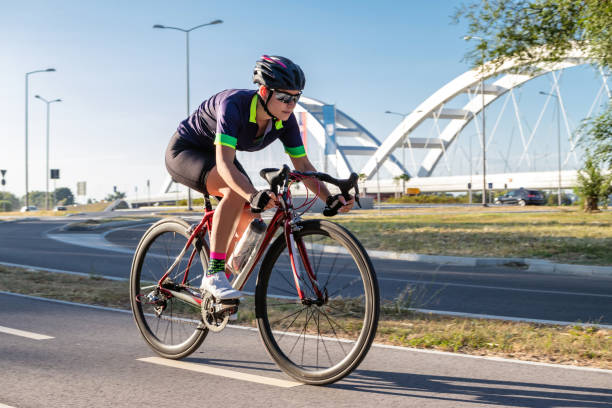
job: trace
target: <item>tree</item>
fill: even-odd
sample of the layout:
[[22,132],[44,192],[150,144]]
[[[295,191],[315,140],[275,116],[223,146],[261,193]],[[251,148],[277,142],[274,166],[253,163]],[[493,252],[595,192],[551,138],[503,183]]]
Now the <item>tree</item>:
[[[454,17],[456,22],[463,18],[468,21],[468,36],[481,38],[464,58],[475,66],[481,65],[486,61],[491,61],[494,66],[498,67],[511,57],[525,64],[517,70],[536,70],[536,64],[543,62],[553,63],[562,60],[568,51],[576,47],[582,50],[593,63],[608,72],[612,66],[612,2],[608,0],[480,0],[462,5],[456,12]],[[579,171],[579,190],[585,200],[585,211],[591,211],[597,208],[597,199],[607,187],[601,169],[612,169],[612,105],[609,99],[607,107],[600,115],[585,120],[583,125],[579,130],[583,136],[582,143],[586,146],[586,159],[584,167]]]
[[592,212],[598,210],[598,202],[601,200],[607,200],[608,195],[612,192],[612,174],[604,175],[597,163],[592,156],[588,156],[584,168],[578,171],[577,178],[578,185],[575,190],[584,200],[584,208],[585,212]]
[[[30,205],[34,205],[38,207],[40,209],[44,209],[46,202],[46,192],[42,191],[30,191],[28,194],[28,200]],[[49,193],[49,200],[51,203],[52,199],[52,193]],[[23,200],[21,201],[25,203],[25,196],[21,199]]]
[[582,49],[593,62],[601,67],[608,68],[612,66],[612,2],[605,0],[479,0],[459,6],[454,16],[455,23],[464,18],[468,23],[468,35],[483,38],[466,55],[466,59],[477,67],[487,60],[499,65],[509,58],[515,58],[522,62],[529,64],[560,61],[568,51],[575,47]]
[[55,199],[57,204],[70,205],[74,204],[74,196],[72,192],[69,188],[64,187],[60,187],[60,188],[55,189],[54,196],[55,194]]
[[11,193],[7,192],[0,192],[0,211],[11,211],[19,208],[19,200],[16,196]]
[[402,183],[402,195],[406,194],[406,192],[405,183],[409,181],[411,178],[409,174],[407,173],[405,173],[401,174],[401,175],[393,177],[393,179],[397,186],[397,183],[398,185],[400,180]]
[[579,128],[577,132],[582,134],[581,145],[585,147],[596,163],[600,163],[605,168],[612,169],[612,105],[609,104],[603,113],[593,118],[586,119]]
[[125,198],[126,197],[126,193],[124,192],[116,191],[111,194],[108,194],[105,199],[105,201],[111,202],[116,200]]

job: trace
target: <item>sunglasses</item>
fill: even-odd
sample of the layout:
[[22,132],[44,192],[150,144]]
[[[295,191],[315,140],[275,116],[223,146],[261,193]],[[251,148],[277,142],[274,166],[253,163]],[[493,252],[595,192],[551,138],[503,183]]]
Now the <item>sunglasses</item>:
[[299,100],[301,96],[302,92],[298,92],[297,94],[291,94],[286,92],[280,91],[274,89],[270,89],[275,93],[273,93],[276,99],[283,103],[288,104],[292,102],[297,103]]

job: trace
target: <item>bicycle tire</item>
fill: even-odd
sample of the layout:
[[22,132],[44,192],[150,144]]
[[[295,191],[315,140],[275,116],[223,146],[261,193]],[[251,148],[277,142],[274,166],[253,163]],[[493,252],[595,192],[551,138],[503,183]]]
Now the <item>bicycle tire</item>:
[[[292,295],[278,287],[280,281],[293,282],[292,270],[282,263],[281,254],[288,256],[284,234],[276,238],[265,255],[258,275],[255,298],[257,323],[261,337],[268,352],[272,358],[285,373],[301,382],[314,385],[322,385],[336,382],[352,372],[361,362],[366,355],[375,337],[379,314],[379,291],[375,272],[367,253],[356,238],[346,229],[332,222],[324,220],[309,220],[298,223],[300,230],[293,233],[295,240],[304,242],[310,262],[320,283],[325,279],[324,287],[329,291],[336,288],[331,282],[339,277],[349,280],[349,285],[359,280],[363,289],[363,295],[350,294],[347,298],[330,296],[328,302],[320,306],[312,305],[304,307],[314,309],[306,311],[304,328],[298,333],[289,331],[297,318],[286,328],[277,324],[280,320],[269,321],[278,317],[276,309],[290,312],[303,306],[297,295],[294,284]],[[330,354],[332,346],[344,351],[343,343],[353,343],[352,347],[342,358],[342,353],[338,352],[340,360],[334,364]],[[293,356],[293,351],[303,334],[301,362]],[[353,340],[346,339],[353,333],[345,329],[362,324]],[[292,349],[285,345],[284,336],[297,337]],[[336,272],[336,257],[332,262],[334,252],[345,265],[338,268],[340,272]],[[316,327],[316,336],[306,334],[314,329],[308,327],[311,320]],[[341,324],[328,314],[340,312]],[[305,351],[308,338],[309,362],[304,363]],[[319,352],[323,360],[328,357],[330,365],[319,363]],[[339,337],[334,327],[345,331],[344,336]],[[303,280],[300,286],[308,286],[308,281]],[[359,317],[358,312],[363,308],[363,318]],[[358,283],[352,291],[361,289]],[[322,252],[318,258],[313,251]],[[305,287],[305,293],[313,288]],[[330,339],[325,333],[335,336]]]
[[[138,244],[132,263],[130,278],[130,302],[136,324],[147,344],[158,354],[166,358],[179,359],[190,355],[202,344],[208,332],[207,328],[202,325],[201,312],[193,306],[175,298],[166,299],[166,307],[161,315],[156,315],[154,305],[141,301],[153,289],[189,239],[188,229],[190,225],[181,219],[169,218],[158,221],[147,230]],[[195,257],[190,270],[190,277],[195,275],[196,281],[192,282],[194,290],[198,290],[200,277],[208,264],[208,247],[204,241],[198,256]],[[188,250],[179,264],[173,271],[171,275],[185,266],[192,250]],[[194,242],[191,248],[196,248]],[[145,281],[147,285],[143,288]]]

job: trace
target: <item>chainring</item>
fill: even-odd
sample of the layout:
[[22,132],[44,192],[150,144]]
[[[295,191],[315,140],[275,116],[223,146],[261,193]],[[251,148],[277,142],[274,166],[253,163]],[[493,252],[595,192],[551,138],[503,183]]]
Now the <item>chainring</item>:
[[231,310],[225,310],[219,311],[219,305],[215,301],[213,295],[207,292],[204,295],[202,299],[202,318],[204,323],[209,330],[213,332],[220,332],[225,328],[229,320]]

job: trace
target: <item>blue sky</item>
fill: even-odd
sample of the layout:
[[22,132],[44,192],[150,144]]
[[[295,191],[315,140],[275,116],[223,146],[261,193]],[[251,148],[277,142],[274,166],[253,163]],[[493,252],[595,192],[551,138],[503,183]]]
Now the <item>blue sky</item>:
[[186,114],[185,89],[185,35],[177,31],[152,29],[153,23],[188,28],[216,19],[224,20],[223,24],[203,28],[191,33],[191,109],[215,92],[228,88],[252,88],[251,74],[254,61],[263,53],[287,56],[302,66],[307,76],[305,95],[335,104],[383,140],[398,123],[398,117],[384,114],[386,109],[407,113],[443,85],[470,67],[461,60],[468,46],[463,39],[465,25],[451,25],[451,17],[459,1],[265,1],[96,1],[17,1],[3,0],[0,22],[0,168],[7,170],[7,190],[20,196],[25,192],[24,107],[24,73],[53,66],[58,72],[30,75],[30,190],[45,190],[45,105],[33,97],[36,93],[48,99],[62,98],[64,102],[51,105],[51,168],[60,168],[62,178],[56,185],[69,187],[76,193],[76,181],[87,181],[89,197],[100,199],[112,191],[114,185],[131,196],[144,193],[146,180],[151,180],[152,192],[156,192],[166,175],[163,163],[163,153],[169,138]]

